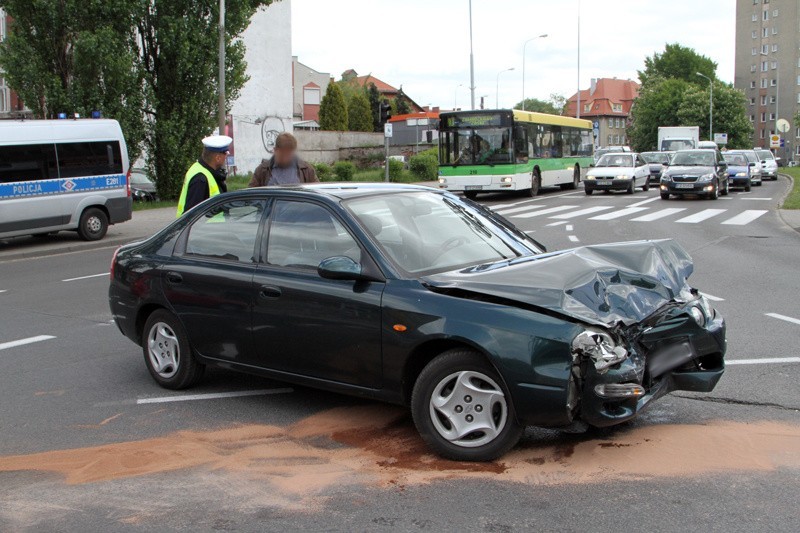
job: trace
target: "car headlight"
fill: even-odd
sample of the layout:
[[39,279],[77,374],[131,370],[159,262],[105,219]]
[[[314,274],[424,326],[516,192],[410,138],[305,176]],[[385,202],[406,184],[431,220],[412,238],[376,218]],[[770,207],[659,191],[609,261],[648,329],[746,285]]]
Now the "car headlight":
[[704,175],[703,175],[698,178],[698,181],[709,181],[713,179],[714,179],[715,175],[712,173]]
[[595,180],[595,176],[593,175],[588,175],[584,178],[587,180]]
[[614,179],[627,180],[632,179],[632,176],[626,175],[619,175],[614,177],[616,178]]
[[669,174],[663,173],[661,177],[662,181],[671,181],[671,177]]
[[444,178],[441,178],[441,176],[438,180],[439,184],[446,184],[447,182],[448,181]]
[[513,180],[513,178],[511,177],[503,177],[500,179],[501,183],[511,183]]
[[690,314],[697,324],[701,327],[705,326],[706,317],[702,310],[699,306],[695,305],[689,308]]
[[586,329],[575,337],[572,343],[572,350],[573,356],[587,356],[593,363],[595,368],[598,372],[603,373],[610,367],[623,361],[628,357],[628,353],[626,349],[618,345],[608,333],[595,329]]
[[737,177],[746,177],[747,175],[747,173],[743,172],[739,172],[734,175]]

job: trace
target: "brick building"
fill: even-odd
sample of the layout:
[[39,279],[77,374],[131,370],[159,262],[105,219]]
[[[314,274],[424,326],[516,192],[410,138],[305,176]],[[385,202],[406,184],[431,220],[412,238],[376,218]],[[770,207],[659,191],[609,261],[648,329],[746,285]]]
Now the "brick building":
[[[593,121],[596,125],[595,131],[598,132],[595,142],[596,147],[626,145],[628,141],[626,132],[634,99],[638,96],[639,85],[636,81],[613,78],[592,79],[590,88],[580,91],[581,118]],[[569,116],[576,117],[577,93],[568,99],[565,114]]]

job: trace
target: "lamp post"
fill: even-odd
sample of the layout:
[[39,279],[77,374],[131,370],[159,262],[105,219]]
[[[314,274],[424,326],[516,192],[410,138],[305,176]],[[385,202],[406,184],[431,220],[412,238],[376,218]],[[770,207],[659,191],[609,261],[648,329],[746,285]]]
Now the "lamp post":
[[531,42],[535,40],[544,38],[548,37],[548,34],[543,34],[536,37],[529,39],[524,43],[523,48],[522,78],[522,110],[525,111],[525,100],[526,94],[525,89],[526,73],[526,51],[527,45]]
[[713,80],[709,77],[699,72],[696,72],[696,76],[697,75],[706,79],[709,83],[710,94],[709,113],[710,111],[709,120],[709,140],[713,142]]
[[470,80],[471,102],[471,109],[475,111],[475,84],[474,65],[473,42],[472,9],[472,0],[469,0],[469,23],[470,45]]
[[581,0],[578,0],[577,11],[578,9],[577,18],[577,90],[576,113],[576,118],[580,119],[581,109],[580,110],[581,102],[580,72],[580,68],[581,63],[580,59],[581,47],[580,35],[581,31]]
[[[776,64],[776,77],[775,116],[775,135],[779,134],[777,125],[779,118],[779,99],[780,77],[780,70],[778,62],[776,57],[771,53],[766,53],[762,52],[761,55],[768,57],[774,57]],[[785,152],[783,155],[785,156]]]
[[218,117],[219,135],[225,135],[226,112],[225,83],[225,58],[226,54],[225,45],[225,0],[219,0],[219,43],[218,88]]
[[464,84],[459,84],[455,87],[454,94],[454,105],[453,109],[454,111],[458,109],[457,103],[458,93],[458,89],[464,86],[462,85]]
[[516,69],[513,67],[498,72],[496,79],[496,109],[499,109],[499,83],[500,75],[506,72],[512,71]]

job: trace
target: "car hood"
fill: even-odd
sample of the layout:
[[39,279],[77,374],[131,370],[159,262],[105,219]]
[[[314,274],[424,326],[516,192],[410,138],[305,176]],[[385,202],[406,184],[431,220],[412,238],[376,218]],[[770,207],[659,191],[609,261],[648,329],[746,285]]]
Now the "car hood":
[[741,172],[747,173],[749,169],[748,166],[732,165],[728,165],[728,170],[729,174],[733,174]]
[[670,175],[677,175],[700,176],[716,172],[713,166],[670,166],[666,173]]
[[590,176],[601,177],[623,175],[633,175],[635,169],[631,167],[594,167],[586,174]]
[[655,240],[587,246],[516,260],[426,276],[422,280],[430,289],[468,297],[475,294],[484,295],[541,309],[587,323],[609,327],[622,323],[628,325],[642,321],[689,288],[686,280],[693,270],[692,257],[674,240]]

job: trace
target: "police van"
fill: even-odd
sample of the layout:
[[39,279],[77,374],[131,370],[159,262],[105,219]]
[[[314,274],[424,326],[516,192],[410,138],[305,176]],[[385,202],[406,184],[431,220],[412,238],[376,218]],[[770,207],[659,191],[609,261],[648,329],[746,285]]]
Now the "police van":
[[126,145],[118,121],[105,119],[0,121],[0,238],[74,230],[83,239],[89,241],[103,239],[109,225],[131,220],[132,202],[129,184],[130,167]]

